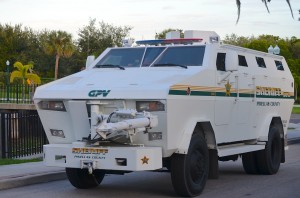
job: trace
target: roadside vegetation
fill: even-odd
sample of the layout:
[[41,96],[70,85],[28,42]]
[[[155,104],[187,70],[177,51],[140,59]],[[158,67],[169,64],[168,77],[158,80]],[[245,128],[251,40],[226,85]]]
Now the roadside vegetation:
[[[80,71],[85,65],[85,60],[88,55],[93,55],[98,56],[104,50],[109,47],[122,45],[122,38],[129,38],[129,33],[132,28],[128,26],[116,26],[103,22],[98,22],[94,19],[90,19],[89,24],[79,29],[77,39],[73,39],[72,35],[66,31],[56,30],[51,31],[46,29],[42,31],[36,31],[29,27],[23,27],[22,24],[15,25],[7,24],[0,24],[0,84],[7,84],[7,72],[11,73],[14,69],[13,64],[17,62],[34,65],[34,72],[42,79],[57,79]],[[8,59],[10,63],[7,68],[6,62]]]
[[0,159],[0,166],[3,165],[19,164],[23,163],[34,162],[38,162],[42,161],[42,158],[36,158],[32,159]]
[[300,107],[293,107],[292,114],[300,114]]

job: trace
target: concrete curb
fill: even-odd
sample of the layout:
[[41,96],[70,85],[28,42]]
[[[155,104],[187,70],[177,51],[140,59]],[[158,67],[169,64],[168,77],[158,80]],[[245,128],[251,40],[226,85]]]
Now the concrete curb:
[[292,138],[288,140],[288,145],[290,145],[300,143],[300,137],[296,138]]
[[11,177],[5,178],[0,180],[0,190],[10,189],[13,188],[29,185],[40,183],[50,182],[53,181],[62,180],[67,178],[65,172],[66,171],[57,171],[55,172],[51,172],[34,174],[24,175],[18,175]]

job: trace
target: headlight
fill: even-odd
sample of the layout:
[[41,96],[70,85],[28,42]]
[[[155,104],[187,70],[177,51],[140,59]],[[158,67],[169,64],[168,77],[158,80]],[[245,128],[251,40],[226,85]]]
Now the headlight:
[[136,101],[136,108],[138,112],[149,111],[147,112],[160,111],[165,111],[165,106],[162,102],[158,101]]
[[38,107],[43,110],[47,110],[60,111],[66,111],[63,101],[41,101],[38,103]]
[[62,130],[50,129],[51,135],[54,136],[58,137],[65,138],[64,132]]

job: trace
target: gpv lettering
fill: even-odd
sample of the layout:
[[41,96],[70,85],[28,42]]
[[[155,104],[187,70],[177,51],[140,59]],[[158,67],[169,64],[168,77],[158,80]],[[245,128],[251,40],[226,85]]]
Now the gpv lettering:
[[102,96],[105,97],[109,94],[111,90],[94,90],[90,91],[88,95],[90,96],[88,97],[96,97],[100,95],[104,95]]

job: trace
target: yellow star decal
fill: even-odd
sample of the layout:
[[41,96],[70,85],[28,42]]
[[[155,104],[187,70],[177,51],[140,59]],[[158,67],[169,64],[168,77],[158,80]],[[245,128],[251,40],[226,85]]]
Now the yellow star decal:
[[145,155],[141,160],[142,160],[142,164],[148,164],[149,158],[148,159]]
[[230,96],[231,95],[230,88],[231,90],[231,85],[228,80],[227,83],[225,85],[226,92],[226,96]]

